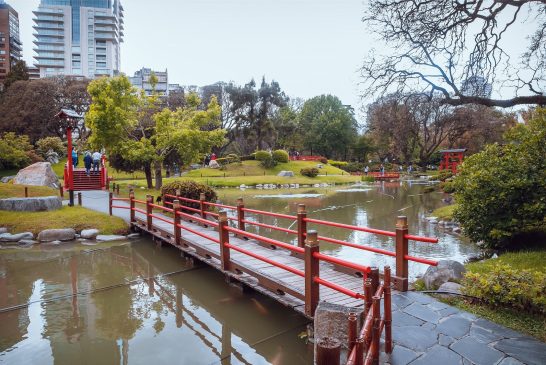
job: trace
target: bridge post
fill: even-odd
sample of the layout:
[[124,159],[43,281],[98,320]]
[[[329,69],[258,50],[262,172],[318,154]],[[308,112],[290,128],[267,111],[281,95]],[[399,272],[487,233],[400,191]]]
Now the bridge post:
[[220,210],[219,213],[219,224],[218,229],[219,233],[220,247],[221,265],[223,271],[230,271],[230,249],[224,244],[229,243],[229,233],[226,227],[228,224],[227,210]]
[[119,197],[119,191],[120,187],[119,182],[116,186],[116,193]]
[[244,221],[245,217],[244,212],[244,203],[243,198],[238,198],[237,201],[237,213],[238,229],[244,231],[245,231],[245,225]]
[[368,278],[364,280],[364,285],[365,305],[365,309],[363,317],[365,318],[372,306],[372,298],[373,294],[372,289],[372,282],[371,278]]
[[147,228],[149,232],[152,232],[152,220],[153,208],[151,204],[153,204],[153,196],[151,195],[146,195],[146,208]]
[[181,228],[179,227],[181,224],[181,218],[179,214],[177,213],[181,212],[181,207],[180,202],[178,199],[174,199],[176,200],[173,200],[173,206],[174,222],[173,226],[174,232],[174,237],[175,245],[180,245],[181,243]]
[[356,313],[352,312],[350,312],[348,318],[348,341],[349,355],[355,345],[357,337],[357,328],[358,326],[357,317]]
[[298,204],[297,213],[297,219],[298,241],[298,247],[302,247],[302,249],[305,245],[305,236],[307,229],[307,222],[304,220],[307,216],[306,208],[305,204]]
[[109,215],[112,216],[112,212],[113,194],[112,192],[109,192]]
[[81,206],[82,206],[82,193],[80,192],[79,191],[77,197],[78,201],[78,205]]
[[384,324],[385,332],[385,353],[392,353],[393,346],[392,341],[392,321],[391,298],[391,271],[390,266],[384,266],[384,277],[383,281],[384,291],[384,312],[385,326]]
[[376,295],[377,290],[380,284],[379,273],[379,269],[376,267],[371,267],[371,269],[369,275],[369,276],[371,280],[371,285],[372,297]]
[[319,260],[314,257],[314,253],[319,253],[319,243],[317,238],[318,236],[317,231],[313,230],[309,230],[307,233],[307,237],[305,247],[305,259],[304,257],[305,265],[305,312],[308,317],[313,317],[319,301],[319,284],[314,279],[319,276]]
[[408,234],[407,216],[398,216],[396,224],[396,274],[397,278],[395,282],[396,289],[400,291],[408,291],[408,262],[406,258],[405,258],[408,254],[408,239],[404,237]]
[[[206,198],[205,193],[200,193],[200,214],[202,219],[206,219],[205,209],[205,205],[204,203]],[[206,227],[206,224],[204,224],[202,225]]]
[[381,296],[373,296],[373,316],[372,339],[372,343],[370,347],[372,350],[372,365],[379,365],[379,351],[381,331],[380,330],[380,324],[381,320],[380,315],[380,302]]
[[135,200],[134,191],[131,189],[129,193],[130,207],[130,223],[132,223],[136,221],[135,218],[135,203],[134,198]]

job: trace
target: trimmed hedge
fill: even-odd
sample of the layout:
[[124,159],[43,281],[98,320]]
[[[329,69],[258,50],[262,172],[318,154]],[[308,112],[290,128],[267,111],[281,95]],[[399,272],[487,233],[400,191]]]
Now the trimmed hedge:
[[260,150],[254,153],[255,159],[255,160],[262,161],[268,158],[271,158],[271,154],[267,151],[263,150]]
[[276,150],[272,152],[272,158],[276,161],[282,163],[288,163],[289,161],[289,153],[284,150]]
[[304,168],[300,170],[301,175],[313,178],[317,176],[319,174],[319,170],[318,169],[313,167],[314,168]]
[[274,168],[277,164],[277,161],[272,157],[270,156],[260,162],[260,164],[263,168],[268,169]]
[[[177,180],[164,185],[161,189],[161,194],[163,195],[167,194],[171,195],[175,195],[177,189],[180,189],[180,196],[190,199],[199,200],[201,193],[205,193],[205,200],[209,202],[216,202],[217,198],[216,192],[209,186],[192,181],[188,180]],[[198,209],[201,205],[198,203],[190,203],[192,202],[181,201],[181,205],[182,205]],[[165,201],[173,203],[174,198],[165,197]]]

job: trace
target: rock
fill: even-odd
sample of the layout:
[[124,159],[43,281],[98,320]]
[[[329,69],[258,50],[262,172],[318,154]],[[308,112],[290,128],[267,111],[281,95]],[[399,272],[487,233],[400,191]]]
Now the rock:
[[461,294],[461,291],[462,285],[459,284],[454,282],[446,282],[441,285],[440,286],[438,289],[439,292],[445,292],[457,294]]
[[242,184],[238,187],[241,189],[245,189],[248,187],[244,184]]
[[25,246],[29,246],[37,243],[39,242],[31,239],[24,239],[19,241],[16,243],[19,245]]
[[453,228],[452,231],[454,233],[460,234],[462,230],[461,229],[461,228],[457,226]]
[[20,198],[14,198],[0,199],[0,210],[15,211],[48,211],[60,209],[62,206],[62,202],[60,198],[55,196],[50,196],[48,197],[42,197]]
[[423,276],[422,279],[427,289],[436,289],[441,285],[451,280],[458,280],[462,279],[463,275],[466,270],[462,264],[456,261],[452,260],[439,260],[437,267],[431,266],[429,267]]
[[294,172],[292,171],[283,171],[285,170],[281,171],[276,175],[279,176],[290,177],[294,177]]
[[211,168],[216,169],[220,168],[220,167],[219,163],[215,160],[211,160],[213,161],[210,161],[208,167]]
[[52,164],[56,164],[59,163],[59,154],[51,149],[46,153],[46,161]]
[[0,179],[0,182],[3,183],[7,183],[14,179],[15,177],[15,175],[10,175],[12,176],[5,176]]
[[96,236],[96,238],[97,241],[105,242],[121,240],[125,240],[126,238],[125,236],[117,235],[100,235]]
[[47,246],[52,245],[58,245],[62,243],[62,242],[58,240],[53,240],[55,241],[46,242],[44,242],[41,244]]
[[132,233],[128,235],[127,238],[130,239],[140,238],[141,237],[140,233]]
[[9,233],[4,233],[0,234],[0,242],[17,242],[21,240],[28,239],[32,239],[35,237],[34,236],[32,232],[24,232],[22,233],[13,234]]
[[5,233],[9,232],[8,231],[6,227],[0,227],[0,234]]
[[93,239],[99,234],[99,230],[97,229],[84,229],[86,230],[82,230],[80,233],[81,238],[88,239]]
[[64,241],[69,241],[75,239],[75,230],[71,228],[65,229],[50,229],[44,230],[39,233],[37,238],[41,242]]
[[351,311],[357,314],[357,318],[361,315],[362,309],[353,308],[324,302],[320,302],[316,310],[314,320],[314,332],[315,344],[322,338],[333,338],[339,340],[343,346],[347,346],[347,338],[348,316]]
[[39,186],[46,186],[51,187],[57,189],[59,186],[59,181],[51,166],[50,162],[37,162],[19,171],[14,180],[14,184],[19,184]]

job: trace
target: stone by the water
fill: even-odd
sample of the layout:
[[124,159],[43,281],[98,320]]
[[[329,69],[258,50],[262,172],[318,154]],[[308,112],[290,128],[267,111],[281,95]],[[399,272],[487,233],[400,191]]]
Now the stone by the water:
[[15,177],[15,175],[10,175],[12,176],[5,176],[0,179],[0,182],[3,183],[7,183],[14,179]]
[[277,174],[277,176],[292,177],[294,176],[294,172],[292,171],[283,171],[285,170],[281,171]]
[[50,196],[48,197],[42,197],[20,198],[14,198],[0,199],[0,210],[15,211],[48,211],[60,209],[62,206],[62,202],[60,198],[55,196]]
[[86,230],[82,230],[80,233],[81,238],[88,239],[93,239],[99,234],[99,230],[97,229],[84,229]]
[[39,233],[37,238],[41,242],[64,241],[69,241],[75,239],[75,230],[71,228],[65,229],[50,229],[44,230]]
[[462,279],[463,275],[466,270],[464,266],[460,263],[456,261],[452,260],[440,260],[437,266],[430,266],[425,273],[422,278],[426,288],[429,289],[435,289],[439,287],[443,284],[451,280],[458,280]]
[[140,233],[132,233],[127,236],[128,239],[132,239],[141,237]]
[[120,235],[119,235],[98,235],[97,237],[96,235],[96,240],[99,241],[106,242],[120,240],[124,240],[128,237]]
[[8,232],[7,228],[5,227],[0,227],[0,234]]
[[21,240],[28,239],[33,239],[35,235],[31,232],[23,232],[21,233],[14,234],[8,233],[4,233],[0,234],[0,242],[17,242]]
[[47,186],[55,189],[59,188],[59,181],[57,176],[54,172],[49,162],[37,162],[25,168],[20,170],[14,179],[14,184],[19,184],[39,186]]

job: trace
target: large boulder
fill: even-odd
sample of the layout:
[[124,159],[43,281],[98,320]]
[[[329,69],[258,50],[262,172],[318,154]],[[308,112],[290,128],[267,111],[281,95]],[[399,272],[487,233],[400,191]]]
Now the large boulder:
[[14,234],[8,233],[4,233],[0,234],[0,242],[17,242],[21,240],[30,239],[30,240],[34,238],[34,236],[32,232],[23,232],[21,233]]
[[75,230],[71,228],[65,229],[47,229],[40,232],[37,237],[40,242],[65,241],[75,240]]
[[293,177],[295,176],[293,171],[286,171],[282,170],[284,171],[280,171],[277,176],[289,177]]
[[99,234],[99,230],[97,229],[84,229],[86,230],[82,230],[80,234],[81,238],[88,239],[95,239],[98,234]]
[[12,176],[5,176],[1,178],[0,177],[0,182],[3,183],[7,183],[14,179],[15,177],[15,175],[10,175]]
[[57,189],[59,186],[59,181],[51,166],[51,163],[47,162],[37,162],[19,171],[14,180],[14,184],[18,184],[40,186],[46,186],[51,187]]
[[0,210],[15,211],[48,211],[60,209],[62,206],[62,202],[60,198],[55,196],[50,196],[48,197],[42,197],[20,198],[14,198],[0,199]]
[[466,270],[464,266],[460,263],[456,261],[452,260],[440,260],[437,266],[430,266],[425,273],[422,278],[427,289],[436,289],[446,282],[456,280],[461,280]]

